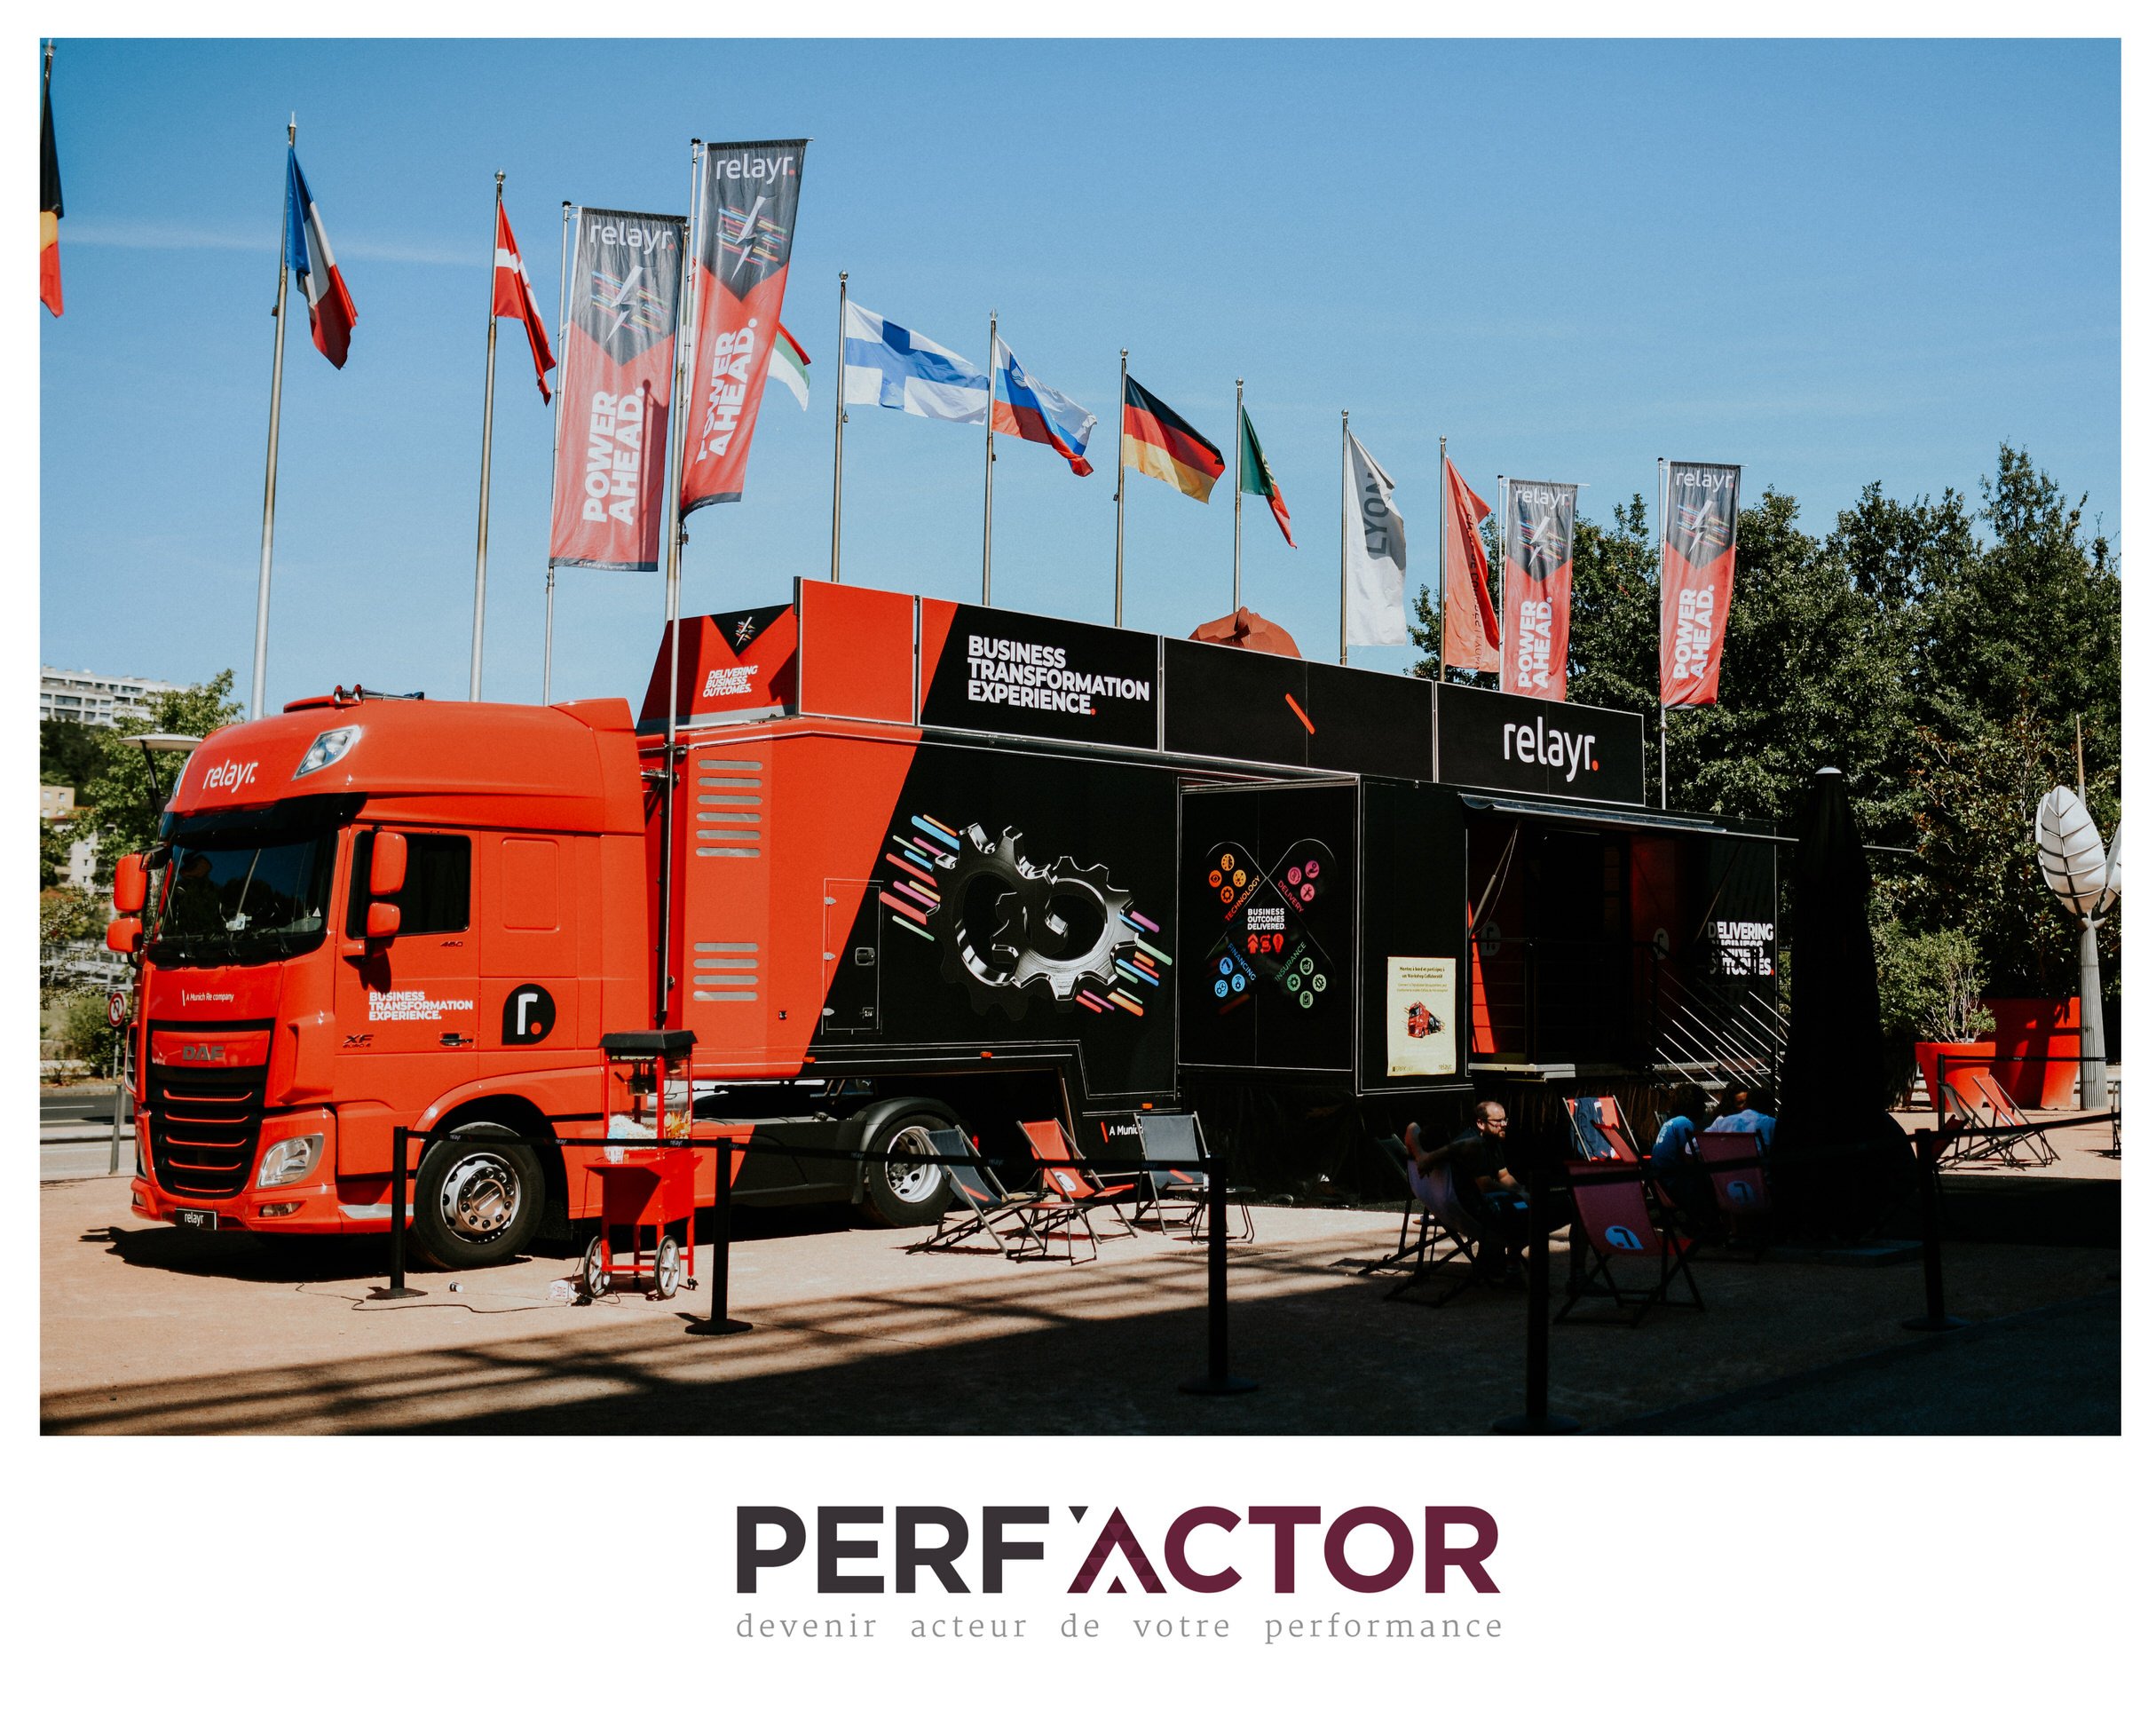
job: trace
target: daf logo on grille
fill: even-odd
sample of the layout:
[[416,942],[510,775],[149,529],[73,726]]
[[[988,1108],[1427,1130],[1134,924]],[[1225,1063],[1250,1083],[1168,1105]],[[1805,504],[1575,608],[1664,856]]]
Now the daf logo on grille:
[[180,1051],[180,1058],[183,1062],[203,1063],[222,1063],[226,1053],[225,1045],[210,1043],[191,1043],[183,1045]]

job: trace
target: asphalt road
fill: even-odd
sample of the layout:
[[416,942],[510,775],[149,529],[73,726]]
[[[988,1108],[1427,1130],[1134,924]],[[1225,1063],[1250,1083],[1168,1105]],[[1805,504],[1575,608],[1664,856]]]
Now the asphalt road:
[[84,1087],[41,1094],[41,1126],[88,1121],[110,1122],[113,1097],[111,1089]]

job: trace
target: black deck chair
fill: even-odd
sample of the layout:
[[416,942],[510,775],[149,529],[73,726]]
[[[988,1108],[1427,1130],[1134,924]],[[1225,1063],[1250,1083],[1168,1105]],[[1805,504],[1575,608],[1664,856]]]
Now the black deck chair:
[[[1060,1257],[1077,1263],[1075,1246],[1082,1237],[1089,1246],[1089,1258],[1097,1255],[1097,1245],[1081,1209],[1062,1197],[1036,1192],[1013,1193],[1005,1188],[967,1134],[960,1129],[913,1128],[904,1128],[893,1142],[894,1152],[903,1144],[922,1159],[933,1157],[945,1168],[957,1203],[925,1239],[909,1245],[907,1252],[952,1249],[983,1233],[1007,1258],[1015,1262]],[[1065,1224],[1061,1252],[1056,1249],[1054,1225],[1060,1218]],[[1074,1231],[1068,1226],[1074,1213],[1080,1226]]]
[[[1193,1242],[1202,1237],[1211,1176],[1215,1165],[1204,1143],[1202,1130],[1196,1114],[1143,1112],[1138,1116],[1143,1155],[1143,1193],[1133,1210],[1133,1222],[1149,1210],[1162,1231],[1179,1231]],[[1229,1206],[1239,1211],[1240,1222],[1227,1236],[1232,1242],[1255,1242],[1254,1223],[1248,1202],[1252,1189],[1228,1187],[1225,1195]]]
[[1439,1203],[1427,1202],[1413,1180],[1410,1153],[1401,1136],[1387,1134],[1378,1140],[1378,1148],[1408,1192],[1396,1252],[1358,1270],[1360,1275],[1406,1263],[1411,1271],[1406,1281],[1386,1292],[1386,1300],[1400,1298],[1448,1264],[1457,1262],[1466,1274],[1457,1279],[1432,1305],[1441,1306],[1484,1279],[1478,1276],[1484,1243],[1479,1226],[1458,1199],[1449,1165],[1440,1174]]

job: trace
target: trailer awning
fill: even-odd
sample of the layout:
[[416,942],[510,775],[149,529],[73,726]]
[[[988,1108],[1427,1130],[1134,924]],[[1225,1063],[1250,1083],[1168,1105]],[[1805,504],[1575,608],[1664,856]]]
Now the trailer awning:
[[1461,793],[1461,803],[1468,810],[1505,816],[1593,827],[1756,840],[1766,843],[1792,844],[1795,839],[1751,831],[1708,818],[1648,811]]

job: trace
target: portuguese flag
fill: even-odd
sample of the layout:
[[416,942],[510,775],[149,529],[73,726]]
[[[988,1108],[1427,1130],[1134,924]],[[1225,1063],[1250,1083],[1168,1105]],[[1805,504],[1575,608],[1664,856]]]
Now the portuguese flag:
[[1246,411],[1240,416],[1239,491],[1261,496],[1267,501],[1285,540],[1293,548],[1289,513],[1277,481],[1268,463]]
[[64,307],[59,246],[59,223],[64,213],[50,93],[51,51],[48,47],[45,57],[41,134],[40,299],[54,317],[61,314]]
[[1226,469],[1221,453],[1181,416],[1133,379],[1126,377],[1123,414],[1122,455],[1126,465],[1171,484],[1186,495],[1207,502],[1213,484]]

